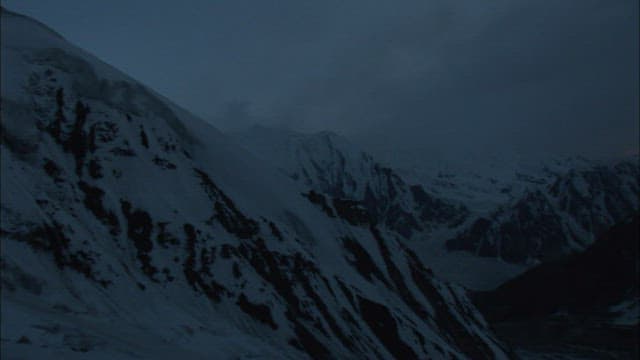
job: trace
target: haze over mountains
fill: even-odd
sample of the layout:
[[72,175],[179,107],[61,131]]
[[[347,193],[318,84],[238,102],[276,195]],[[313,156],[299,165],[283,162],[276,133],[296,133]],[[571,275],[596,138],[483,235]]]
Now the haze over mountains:
[[338,0],[313,1],[281,0],[276,5],[259,0],[191,0],[190,6],[178,6],[171,0],[89,2],[82,0],[2,0],[8,7],[40,20],[84,48],[223,130],[234,129],[255,123],[305,132],[331,130],[344,135],[383,162],[419,162],[459,164],[465,169],[470,165],[483,165],[490,156],[510,162],[514,156],[544,161],[549,156],[585,155],[589,158],[608,158],[638,153],[639,139],[638,30],[638,0],[569,0],[545,2],[534,0],[494,0],[487,4],[473,0],[404,0],[400,1]]
[[[425,163],[424,167],[379,160],[361,149],[354,140],[329,132],[305,134],[261,126],[225,133],[85,51],[37,21],[2,8],[0,200],[2,358],[215,358],[412,359],[507,359],[524,355],[498,336],[471,299],[518,299],[512,305],[521,313],[523,291],[512,295],[510,285],[535,291],[540,284],[532,274],[576,256],[577,268],[590,278],[592,268],[581,261],[612,261],[633,237],[627,229],[613,251],[602,242],[618,236],[640,209],[640,176],[638,156],[602,162],[570,157],[519,166],[502,166],[491,172],[461,171]],[[606,307],[627,306],[624,330],[637,326],[637,284],[624,277],[613,292],[599,292]],[[503,289],[482,298],[469,290],[490,290],[503,284]],[[625,267],[637,266],[637,256],[627,256]],[[497,319],[486,302],[480,302],[492,321]],[[562,302],[549,293],[543,304]]]

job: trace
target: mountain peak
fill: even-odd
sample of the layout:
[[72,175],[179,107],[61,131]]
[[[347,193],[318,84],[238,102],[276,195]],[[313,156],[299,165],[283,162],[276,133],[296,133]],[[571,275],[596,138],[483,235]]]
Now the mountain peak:
[[[371,220],[359,203],[341,198],[322,207],[322,195],[315,197],[267,162],[253,156],[218,131],[117,70],[45,30],[30,19],[2,13],[2,115],[0,145],[0,220],[3,336],[2,357],[71,358],[79,351],[110,358],[209,358],[213,353],[230,358],[375,358],[506,357],[506,353],[460,287],[438,280],[391,231]],[[340,164],[341,148],[321,134],[308,150],[323,149],[324,162]],[[373,169],[393,180],[389,171]]]

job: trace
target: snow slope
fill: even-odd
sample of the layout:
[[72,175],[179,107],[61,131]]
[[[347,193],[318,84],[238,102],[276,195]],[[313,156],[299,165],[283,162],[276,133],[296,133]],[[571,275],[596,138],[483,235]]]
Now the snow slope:
[[533,265],[571,252],[584,250],[602,230],[630,215],[639,208],[639,170],[637,157],[612,163],[599,163],[580,158],[557,159],[542,163],[509,162],[464,170],[433,167],[427,159],[423,159],[424,169],[414,166],[409,170],[396,170],[384,166],[344,138],[329,132],[302,134],[280,129],[255,126],[245,131],[234,133],[233,137],[254,155],[274,165],[304,188],[327,197],[327,203],[349,200],[372,214],[378,224],[395,233],[441,276],[474,289],[490,289],[517,275]]
[[151,358],[155,359],[254,358],[505,358],[509,356],[460,287],[439,280],[395,236],[349,202],[340,211],[316,197],[303,196],[303,187],[243,150],[215,129],[115,69],[74,46],[38,22],[2,9],[1,168],[0,228],[2,281],[2,358]]
[[309,191],[325,194],[336,206],[342,200],[354,201],[371,215],[378,224],[383,225],[405,238],[410,238],[417,234],[422,235],[442,226],[453,228],[465,220],[468,211],[461,203],[453,201],[445,201],[426,192],[422,186],[408,184],[392,169],[381,165],[346,139],[331,132],[322,132],[314,134],[303,134],[285,130],[260,126],[254,126],[245,131],[233,133],[234,139],[257,157],[272,164]]
[[435,272],[449,280],[477,290],[492,289],[535,265],[570,253],[583,251],[607,228],[631,215],[640,208],[640,170],[637,156],[613,161],[599,162],[578,158],[555,159],[541,163],[496,164],[492,169],[475,172],[422,171],[417,178],[425,188],[436,196],[463,202],[471,212],[466,221],[456,229],[436,232],[410,245]]

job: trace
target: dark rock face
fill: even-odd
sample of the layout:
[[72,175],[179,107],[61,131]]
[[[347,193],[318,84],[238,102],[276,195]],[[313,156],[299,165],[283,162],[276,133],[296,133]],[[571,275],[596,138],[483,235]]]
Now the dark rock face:
[[331,217],[335,217],[334,211],[333,210],[328,204],[326,199],[324,195],[314,192],[316,191],[311,190],[307,193],[302,195],[308,198],[311,203],[318,205],[327,215]]
[[237,301],[238,306],[246,313],[259,321],[268,325],[274,330],[278,328],[277,324],[273,320],[270,309],[267,305],[261,304],[254,304],[248,300],[245,294],[241,294]]
[[629,296],[638,295],[638,246],[640,218],[637,214],[630,221],[614,226],[583,253],[568,256],[561,259],[540,265],[513,279],[491,292],[478,294],[478,300],[485,307],[494,309],[491,304],[504,304],[504,308],[489,312],[491,318],[496,320],[511,319],[532,319],[551,315],[562,310],[569,311],[574,313],[606,311],[606,307],[617,304]]
[[348,253],[350,258],[347,259],[361,275],[369,281],[371,281],[375,278],[384,283],[388,283],[388,282],[369,254],[358,242],[353,239],[347,237],[343,239],[343,246]]
[[408,288],[402,273],[393,261],[391,257],[391,253],[387,245],[385,240],[375,226],[371,226],[370,230],[377,243],[379,251],[383,258],[385,265],[387,274],[388,274],[395,289],[404,302],[408,305],[417,316],[425,320],[427,316],[427,311],[419,302]]
[[151,263],[151,259],[150,254],[153,249],[153,243],[151,240],[151,234],[153,229],[153,225],[151,217],[146,211],[139,209],[132,210],[132,206],[128,201],[122,200],[121,205],[122,211],[127,221],[127,234],[130,240],[132,240],[137,250],[137,256],[142,265],[142,271],[153,280],[154,276],[158,271]]
[[62,169],[60,169],[58,165],[53,161],[49,159],[45,159],[45,164],[44,162],[43,168],[47,174],[48,175],[56,182],[60,182],[64,180],[61,177],[62,173]]
[[140,129],[140,139],[142,146],[143,146],[148,149],[149,147],[149,143],[148,138],[143,126],[141,124]]
[[399,335],[396,321],[385,306],[358,296],[358,303],[362,317],[376,336],[393,356],[398,359],[415,359],[419,357],[402,339]]
[[281,232],[275,223],[271,222],[269,222],[269,227],[273,236],[282,241],[284,240],[284,238]]
[[313,359],[328,359],[331,357],[331,353],[326,346],[321,343],[312,333],[303,326],[298,323],[295,323],[294,331],[296,335],[296,337],[290,340],[289,343],[290,345],[303,351],[309,356]]
[[65,149],[73,154],[76,162],[76,172],[81,176],[84,160],[89,149],[89,143],[87,135],[84,129],[87,117],[90,111],[89,107],[79,101],[76,103],[75,112],[76,117],[74,123],[73,123],[71,132],[68,137],[67,141],[63,144]]
[[334,198],[333,201],[333,206],[336,210],[338,217],[346,220],[352,225],[358,226],[359,225],[364,225],[368,224],[372,222],[372,220],[367,209],[362,206],[359,202],[351,200]]
[[249,238],[257,234],[259,229],[258,222],[245,216],[238,210],[232,200],[223,193],[214,183],[208,175],[203,171],[198,169],[194,169],[195,173],[200,179],[201,185],[209,197],[214,203],[214,218],[223,225],[228,232],[242,238]]
[[112,282],[105,279],[95,270],[93,266],[100,255],[90,250],[79,249],[78,241],[72,241],[65,233],[63,226],[56,222],[50,225],[46,224],[32,228],[29,232],[12,232],[2,231],[2,235],[15,240],[26,243],[36,251],[50,254],[57,268],[61,270],[69,268],[83,275],[87,278],[99,284],[103,287],[107,287]]
[[638,195],[639,169],[637,163],[623,162],[611,167],[596,167],[589,170],[573,171],[561,176],[548,186],[538,190],[528,192],[508,206],[503,206],[486,217],[479,218],[455,237],[446,242],[447,249],[468,251],[484,257],[498,257],[511,263],[525,263],[537,261],[547,261],[577,250],[583,249],[606,228],[632,214],[639,209]]
[[90,112],[90,108],[82,102],[78,100],[75,105],[75,111],[74,109],[75,118],[71,124],[69,124],[65,115],[65,96],[63,88],[58,88],[55,95],[56,101],[56,109],[54,118],[45,128],[54,140],[61,145],[65,151],[71,153],[75,159],[76,167],[76,172],[78,176],[82,175],[84,161],[90,148],[91,142],[89,135],[85,130],[85,125],[87,122],[87,117]]
[[120,227],[118,219],[114,212],[113,212],[104,208],[103,201],[104,191],[97,187],[92,186],[81,180],[78,184],[79,188],[83,191],[85,195],[84,204],[93,214],[97,218],[102,222],[110,227],[110,233],[113,235],[118,235],[120,231]]
[[153,159],[154,164],[155,164],[159,167],[164,169],[173,170],[177,168],[177,166],[171,162],[165,159],[155,156]]
[[[637,343],[638,323],[632,326],[614,325],[610,322],[617,314],[611,312],[611,307],[625,301],[639,301],[638,284],[640,273],[638,247],[640,216],[636,215],[629,220],[615,225],[582,253],[567,256],[556,261],[542,264],[511,280],[494,290],[475,294],[474,299],[487,318],[509,339],[517,345],[526,347],[538,343],[551,347],[565,347],[571,344],[598,348],[603,347],[629,355],[638,353]],[[535,338],[528,338],[518,335],[526,331]]]
[[198,237],[196,228],[192,224],[186,223],[183,228],[186,236],[185,247],[186,257],[183,263],[183,273],[188,284],[197,292],[202,292],[212,301],[216,303],[220,301],[222,296],[228,293],[224,286],[216,282],[210,270],[214,259],[206,257],[206,248],[202,249],[198,244]]
[[88,166],[89,175],[94,179],[98,179],[103,178],[102,166],[100,164],[96,159],[93,159],[89,161]]
[[[420,263],[415,256],[412,256],[411,266],[411,276],[424,296],[435,299],[433,304],[435,313],[435,321],[440,329],[452,336],[452,341],[466,354],[473,359],[491,358],[493,352],[486,342],[476,335],[468,333],[465,329],[465,325],[457,320],[441,293],[430,280],[434,275]],[[467,314],[472,318],[475,325],[482,326],[479,319],[473,316],[472,312],[473,310],[470,304],[462,304],[457,298],[455,305],[457,310]],[[494,342],[494,346],[503,347],[500,343]]]

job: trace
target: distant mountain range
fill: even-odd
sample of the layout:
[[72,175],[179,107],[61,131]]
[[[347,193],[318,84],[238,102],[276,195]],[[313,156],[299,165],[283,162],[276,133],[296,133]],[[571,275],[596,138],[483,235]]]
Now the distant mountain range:
[[[333,211],[346,201],[365,209],[374,222],[396,233],[444,277],[461,259],[451,255],[451,261],[434,259],[433,255],[446,258],[448,253],[463,251],[475,257],[491,259],[498,266],[514,264],[506,274],[487,284],[494,286],[528,267],[572,252],[584,250],[604,230],[640,209],[640,169],[637,157],[604,164],[579,158],[550,161],[539,165],[501,171],[500,177],[469,172],[458,174],[431,169],[416,175],[416,170],[396,169],[384,166],[345,138],[329,132],[304,134],[278,129],[256,126],[233,135],[234,139],[255,155],[272,164],[308,191],[326,197],[325,203]],[[487,287],[473,279],[455,278],[470,287]],[[478,267],[486,267],[486,262],[479,262]]]
[[639,183],[640,175],[637,158],[608,165],[592,164],[585,166],[552,171],[545,166],[539,176],[519,175],[532,184],[519,194],[486,215],[480,215],[466,228],[446,243],[447,249],[469,251],[483,257],[498,257],[509,262],[535,263],[551,259],[570,252],[583,250],[594,241],[596,237],[611,226],[625,219],[639,209]]

